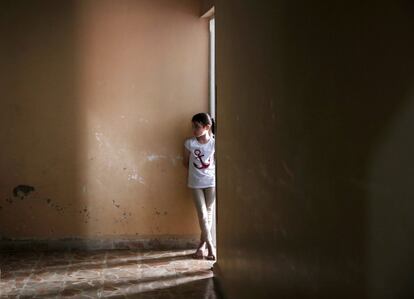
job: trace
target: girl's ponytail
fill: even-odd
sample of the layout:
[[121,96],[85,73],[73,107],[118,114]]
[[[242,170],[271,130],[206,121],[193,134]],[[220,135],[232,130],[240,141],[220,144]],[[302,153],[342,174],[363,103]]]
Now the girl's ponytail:
[[197,122],[205,126],[208,125],[212,126],[211,127],[210,129],[213,135],[215,134],[215,121],[213,118],[212,119],[208,113],[198,113],[192,117],[192,122]]

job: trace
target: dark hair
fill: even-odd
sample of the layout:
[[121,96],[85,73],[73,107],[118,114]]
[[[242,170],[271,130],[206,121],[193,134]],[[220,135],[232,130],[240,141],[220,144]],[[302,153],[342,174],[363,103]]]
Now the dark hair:
[[197,122],[203,125],[203,126],[210,125],[211,125],[211,130],[214,135],[215,131],[215,122],[213,118],[211,118],[209,114],[205,113],[197,113],[199,114],[195,114],[192,118],[192,122]]

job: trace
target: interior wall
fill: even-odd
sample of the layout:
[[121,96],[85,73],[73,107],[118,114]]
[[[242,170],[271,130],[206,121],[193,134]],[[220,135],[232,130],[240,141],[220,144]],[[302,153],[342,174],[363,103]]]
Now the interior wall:
[[413,52],[414,6],[408,1],[349,1],[345,2],[307,1],[255,1],[217,0],[215,5],[217,46],[217,96],[218,264],[228,298],[405,298],[413,296],[413,239],[414,221],[412,216],[414,192],[411,181],[414,176],[414,140],[411,136],[414,128],[414,67]]
[[166,235],[193,236],[198,234],[198,222],[189,191],[186,186],[186,171],[182,164],[182,151],[184,139],[191,134],[191,115],[208,109],[208,22],[199,18],[200,2],[195,0],[127,0],[113,1],[107,0],[57,1],[39,0],[35,1],[2,1],[0,16],[0,60],[2,67],[0,74],[1,97],[0,122],[1,127],[0,168],[0,236],[11,238],[45,238],[129,236],[133,237]]

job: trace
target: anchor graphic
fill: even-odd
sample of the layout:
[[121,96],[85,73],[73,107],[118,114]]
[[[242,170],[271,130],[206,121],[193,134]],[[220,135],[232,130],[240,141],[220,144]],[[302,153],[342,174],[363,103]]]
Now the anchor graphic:
[[194,152],[194,153],[197,157],[198,161],[199,159],[202,165],[201,166],[197,166],[196,163],[193,163],[194,166],[198,169],[204,169],[209,167],[210,163],[204,163],[202,159],[202,157],[205,155],[202,155],[200,150],[196,149]]

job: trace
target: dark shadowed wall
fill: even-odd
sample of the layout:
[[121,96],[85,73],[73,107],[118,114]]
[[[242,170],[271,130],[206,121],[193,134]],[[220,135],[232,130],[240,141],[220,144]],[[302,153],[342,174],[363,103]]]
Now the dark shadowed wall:
[[200,1],[201,3],[201,8],[200,15],[203,15],[211,9],[214,5],[215,1],[213,0],[202,0]]
[[414,295],[414,259],[413,254],[414,212],[414,139],[412,135],[414,128],[414,5],[408,1],[310,1],[255,1],[217,0],[215,5],[217,44],[217,117],[218,241],[219,269],[223,278],[224,288],[229,298],[407,298]]
[[17,238],[110,237],[117,236],[132,237],[170,235],[179,236],[196,236],[199,230],[195,211],[186,183],[186,173],[182,163],[183,139],[191,133],[191,115],[208,108],[208,22],[199,18],[200,2],[195,0],[46,1],[2,1],[0,5],[0,106],[0,237]]

